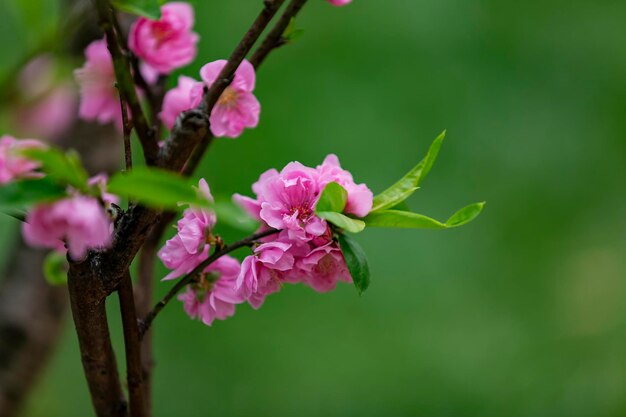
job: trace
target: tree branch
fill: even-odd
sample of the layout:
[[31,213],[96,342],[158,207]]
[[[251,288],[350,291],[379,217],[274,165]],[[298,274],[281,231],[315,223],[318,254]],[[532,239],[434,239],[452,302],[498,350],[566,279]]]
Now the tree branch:
[[120,102],[122,118],[124,148],[125,169],[129,172],[132,168],[132,151],[130,137],[132,129],[128,119],[127,110],[127,104],[124,100],[120,90]]
[[235,72],[263,31],[267,26],[285,0],[265,0],[265,6],[264,8],[229,58],[227,63],[222,70],[204,98],[204,105],[208,115],[223,92],[231,83]]
[[120,36],[115,29],[117,25],[116,17],[108,0],[94,0],[96,5],[102,30],[105,32],[108,48],[111,54],[116,78],[120,93],[124,101],[128,103],[130,107],[134,126],[143,148],[146,161],[148,165],[155,165],[158,153],[158,148],[153,131],[148,124],[136,91],[133,78],[128,60],[126,56],[123,52],[124,48],[121,43]]
[[120,283],[118,291],[123,329],[126,358],[127,379],[129,398],[130,417],[146,417],[148,416],[145,404],[142,373],[141,348],[140,344],[132,282],[130,273],[128,270]]
[[115,357],[111,343],[106,312],[105,300],[97,295],[103,290],[97,290],[98,282],[92,278],[94,273],[93,265],[88,262],[77,263],[69,261],[71,265],[68,277],[68,288],[70,296],[72,313],[78,338],[83,366],[90,392],[93,405],[98,417],[125,417],[127,413],[126,402],[123,395],[119,379]]
[[308,0],[292,0],[274,27],[266,37],[261,45],[256,50],[250,59],[250,61],[255,68],[259,67],[271,51],[285,44],[285,41],[282,36],[292,20],[299,12],[306,2]]
[[[250,61],[257,71],[271,51],[285,44],[282,36],[292,19],[296,16],[305,4],[307,0],[292,0],[276,24],[253,54]],[[182,174],[186,176],[192,175],[204,156],[204,155],[211,144],[214,137],[210,131],[195,148],[192,154],[183,169]]]
[[243,247],[250,246],[260,239],[278,233],[280,230],[271,229],[257,233],[214,252],[211,256],[201,263],[188,274],[181,278],[154,307],[140,322],[140,337],[150,328],[153,321],[160,312],[174,296],[200,274],[204,271],[205,268],[215,261],[223,256],[228,254],[235,250]]

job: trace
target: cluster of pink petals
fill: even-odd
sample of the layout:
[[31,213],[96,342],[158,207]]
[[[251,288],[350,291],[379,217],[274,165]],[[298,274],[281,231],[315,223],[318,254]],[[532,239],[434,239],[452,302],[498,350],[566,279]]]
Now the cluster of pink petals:
[[41,204],[33,208],[28,214],[22,229],[23,235],[27,243],[33,246],[51,248],[62,252],[66,245],[71,257],[76,260],[83,259],[88,250],[106,248],[111,242],[111,222],[105,210],[95,198],[80,195],[71,197],[51,203]]
[[49,55],[41,55],[31,60],[21,71],[18,78],[19,94],[20,103],[13,113],[12,117],[16,129],[23,134],[52,140],[57,138],[69,128],[76,118],[76,108],[77,101],[73,86],[69,82],[58,80],[56,75],[58,71],[58,63]]
[[337,182],[348,191],[348,203],[344,212],[361,217],[367,215],[372,208],[373,194],[364,184],[356,184],[348,171],[342,169],[336,156],[331,154],[316,168],[307,167],[297,162],[290,163],[280,172],[273,169],[266,171],[252,187],[257,199],[235,195],[234,200],[244,208],[249,214],[263,222],[263,226],[281,230],[278,234],[266,238],[263,243],[255,249],[254,254],[244,259],[236,286],[255,309],[263,303],[266,296],[280,290],[282,283],[304,283],[320,293],[333,290],[339,281],[350,282],[351,278],[340,249],[333,238],[327,222],[315,215],[315,207],[322,191],[329,182]]
[[191,109],[199,104],[199,99],[192,101],[191,95],[192,89],[198,86],[202,86],[202,83],[186,76],[180,76],[178,79],[178,85],[166,93],[163,100],[162,110],[159,115],[161,121],[168,129],[172,129],[178,116],[184,111]]
[[5,135],[0,138],[0,184],[6,184],[16,179],[31,178],[35,178],[41,175],[34,171],[40,167],[39,163],[28,159],[21,155],[20,152],[27,149],[45,148],[46,145],[37,140],[31,139],[26,139],[18,140],[11,136]]
[[[210,126],[212,134],[217,137],[235,138],[240,136],[245,128],[253,128],[258,125],[261,106],[259,102],[253,93],[256,78],[254,68],[249,61],[244,60],[236,71],[232,83],[225,89],[212,110],[210,117]],[[204,65],[200,71],[202,82],[183,76],[179,77],[177,86],[165,95],[162,110],[159,116],[164,125],[170,129],[174,126],[176,119],[182,112],[193,108],[199,105],[202,99],[205,87],[210,88],[218,77],[220,72],[226,64],[227,60],[219,60]]]
[[192,30],[194,22],[194,10],[189,4],[181,2],[172,2],[161,7],[161,18],[157,20],[151,20],[142,16],[134,22],[129,33],[129,48],[146,64],[161,74],[167,74],[192,62],[196,55],[197,51],[196,45],[199,38]]
[[343,6],[348,4],[352,2],[352,0],[328,0],[328,2],[335,6]]
[[245,301],[240,292],[234,289],[241,266],[237,260],[229,256],[223,256],[207,267],[198,282],[188,285],[184,293],[177,297],[183,302],[185,312],[193,319],[198,318],[209,327],[215,319],[223,320],[233,315],[235,311],[235,305]]
[[115,77],[112,59],[105,40],[101,39],[92,42],[85,50],[86,62],[82,68],[75,70],[75,77],[80,87],[80,99],[79,115],[83,120],[96,121],[102,124],[113,122],[120,131],[122,130],[122,116],[119,95],[115,85]]
[[[177,234],[166,242],[165,246],[158,252],[158,256],[167,268],[172,270],[163,280],[175,279],[190,272],[202,262],[207,259],[210,247],[209,238],[216,221],[215,215],[212,211],[201,209],[194,207],[189,207],[184,211],[183,216],[179,221],[177,227]],[[200,179],[199,190],[209,201],[213,201],[208,185],[204,179]]]

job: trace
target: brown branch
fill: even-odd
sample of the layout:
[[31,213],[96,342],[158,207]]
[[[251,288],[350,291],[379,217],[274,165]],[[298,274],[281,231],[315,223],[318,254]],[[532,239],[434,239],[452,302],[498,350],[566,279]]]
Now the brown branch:
[[146,161],[149,165],[155,164],[158,153],[158,147],[154,135],[154,131],[150,127],[146,119],[136,91],[133,78],[127,57],[124,53],[122,43],[119,35],[115,29],[117,24],[116,17],[108,1],[109,0],[95,0],[96,7],[99,15],[100,25],[106,36],[107,45],[112,57],[115,74],[120,93],[124,101],[128,103],[130,107],[134,126],[143,148]]
[[262,238],[278,233],[280,230],[270,229],[262,232],[259,232],[237,242],[231,244],[219,250],[216,250],[211,256],[201,263],[189,273],[180,279],[168,292],[140,322],[140,335],[143,335],[150,327],[152,322],[160,312],[176,294],[182,290],[187,285],[193,281],[197,276],[203,272],[205,268],[218,259],[240,248],[252,245]]
[[[261,65],[270,53],[275,49],[285,44],[285,40],[282,37],[292,18],[296,16],[305,4],[307,0],[292,0],[285,10],[276,24],[271,30],[260,45],[253,54],[250,61],[257,71]],[[191,176],[201,161],[214,138],[210,130],[196,147],[183,169],[182,174],[186,176]]]
[[78,338],[82,361],[94,408],[98,417],[125,417],[127,413],[126,402],[123,395],[119,379],[115,357],[111,343],[106,311],[105,300],[99,296],[102,290],[98,288],[98,281],[93,279],[96,265],[86,261],[79,263],[69,261],[71,266],[68,276],[68,288],[70,296],[72,313]]
[[141,352],[133,289],[130,273],[128,270],[120,283],[118,291],[123,330],[126,359],[127,379],[129,399],[130,417],[146,417],[148,416],[144,399],[145,392],[143,386]]
[[271,51],[285,44],[286,40],[282,37],[292,19],[297,15],[306,2],[308,0],[292,0],[272,30],[268,34],[261,45],[256,50],[250,59],[250,61],[256,69],[260,66]]
[[130,171],[132,168],[132,151],[130,137],[132,128],[129,122],[127,112],[127,104],[122,97],[121,90],[120,93],[120,100],[122,119],[123,132],[124,150],[125,167],[126,171]]
[[[154,276],[154,267],[156,256],[163,233],[169,224],[174,218],[176,214],[168,212],[163,214],[158,224],[154,227],[145,243],[141,249],[138,262],[138,280],[135,288],[137,316],[143,317],[150,312],[152,305],[152,300]],[[152,353],[152,329],[142,337],[141,344],[142,373],[144,392],[144,400],[148,415],[151,415],[151,383],[152,369],[154,365]]]
[[265,0],[265,6],[264,8],[229,58],[227,63],[222,70],[204,98],[204,105],[208,115],[223,92],[231,83],[235,72],[250,50],[285,0]]

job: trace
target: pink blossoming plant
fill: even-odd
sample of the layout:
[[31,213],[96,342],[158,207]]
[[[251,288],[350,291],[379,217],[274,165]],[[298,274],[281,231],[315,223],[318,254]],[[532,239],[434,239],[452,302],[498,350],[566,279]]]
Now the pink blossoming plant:
[[195,282],[187,286],[186,290],[177,297],[183,304],[185,312],[193,319],[198,318],[209,327],[215,319],[223,320],[235,314],[235,305],[242,303],[244,299],[239,292],[235,290],[235,283],[240,270],[240,262],[228,255],[220,258],[206,268]]
[[[234,194],[232,200],[213,198],[208,182],[194,174],[215,137],[236,138],[258,125],[261,107],[254,93],[258,68],[272,51],[293,41],[295,18],[306,2],[292,0],[281,10],[281,2],[265,1],[257,18],[227,60],[212,61],[201,67],[198,80],[182,75],[172,81],[168,75],[195,60],[199,36],[193,32],[194,12],[189,2],[172,2],[160,7],[158,1],[95,0],[95,9],[106,38],[92,41],[84,51],[86,63],[74,72],[80,91],[79,116],[86,121],[115,124],[121,132],[112,134],[112,143],[124,157],[124,168],[108,175],[88,173],[76,151],[59,149],[32,139],[19,140],[7,135],[0,138],[0,210],[23,222],[21,235],[32,246],[50,249],[44,272],[50,283],[67,283],[82,358],[86,358],[84,369],[97,416],[113,416],[110,410],[127,410],[108,329],[106,302],[111,294],[119,296],[127,363],[130,416],[148,416],[145,375],[143,355],[150,351],[151,337],[145,337],[156,318],[173,299],[181,300],[183,313],[207,326],[223,326],[238,308],[258,310],[270,297],[290,285],[305,285],[318,294],[352,286],[362,295],[371,280],[367,258],[354,237],[373,227],[417,229],[446,229],[467,224],[481,213],[484,203],[469,204],[443,222],[412,211],[406,202],[431,170],[445,136],[436,137],[423,160],[387,189],[375,195],[369,186],[340,165],[338,156],[330,153],[317,167],[291,161],[281,169],[268,169],[251,185],[252,195]],[[238,176],[246,166],[234,159],[210,175]],[[162,299],[152,305],[154,282],[160,278],[161,285],[169,287]],[[229,233],[246,232],[245,236],[228,244],[221,236],[223,225],[230,227]],[[139,15],[127,31],[118,19],[122,12]],[[156,257],[167,271],[157,274],[153,272]],[[336,7],[348,4],[350,0],[327,0]],[[61,114],[47,108],[50,117]],[[80,139],[90,146],[88,134]],[[165,89],[173,81],[178,81],[173,89]],[[358,171],[367,174],[365,162]]]
[[[252,93],[255,87],[256,78],[254,66],[245,59],[235,72],[232,83],[224,90],[213,109],[210,116],[210,124],[211,132],[217,137],[238,138],[245,128],[254,128],[258,125],[260,110],[260,103]],[[205,84],[209,88],[214,84],[218,76],[226,64],[227,60],[219,60],[204,65],[200,71],[200,75]],[[203,93],[203,85],[197,85],[192,89],[191,98],[193,103],[199,103]]]
[[201,82],[197,81],[192,78],[184,76],[180,76],[178,79],[178,83],[177,87],[170,90],[166,93],[164,97],[162,109],[159,115],[162,122],[168,129],[172,129],[178,116],[184,111],[194,108],[199,102],[199,95],[194,102],[192,99],[191,93],[194,88],[198,86],[202,86]]
[[25,139],[19,140],[7,135],[0,137],[0,184],[6,184],[20,178],[35,178],[41,175],[35,171],[41,166],[39,162],[28,158],[21,154],[21,151],[29,149],[43,149],[47,146],[40,141],[32,139]]
[[343,6],[348,4],[352,2],[352,0],[328,0],[328,2],[335,6]]
[[180,2],[172,2],[161,7],[161,18],[155,21],[142,16],[134,22],[131,28],[129,36],[129,48],[133,52],[149,66],[161,74],[167,74],[192,62],[196,55],[197,51],[196,45],[199,39],[198,35],[192,31],[194,20],[194,11],[188,3]]
[[27,243],[39,247],[44,247],[62,251],[66,243],[70,256],[75,260],[82,260],[89,249],[104,249],[111,243],[111,222],[103,207],[95,198],[78,196],[65,199],[49,204],[43,204],[36,206],[30,211],[22,228],[24,237]]
[[75,77],[80,87],[80,98],[79,116],[83,119],[104,124],[112,122],[121,132],[122,128],[122,114],[118,90],[114,87],[116,83],[112,59],[104,38],[92,42],[85,50],[86,61],[83,67],[75,71]]

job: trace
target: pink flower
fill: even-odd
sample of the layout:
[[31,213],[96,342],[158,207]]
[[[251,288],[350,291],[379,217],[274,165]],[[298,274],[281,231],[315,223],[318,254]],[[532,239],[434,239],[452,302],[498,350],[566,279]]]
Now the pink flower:
[[[213,212],[193,207],[188,207],[183,214],[183,218],[179,220],[177,227],[178,231],[174,237],[166,242],[165,246],[157,254],[166,267],[173,270],[162,280],[168,280],[176,278],[191,272],[195,268],[202,262],[207,259],[210,246],[208,242],[213,228],[216,222],[216,218]],[[201,178],[199,187],[201,192],[207,199],[212,200],[209,187],[205,180]]]
[[112,204],[119,204],[120,198],[113,194],[107,192],[108,175],[102,173],[91,177],[88,181],[88,185],[91,186],[96,187],[99,189],[101,197],[106,206],[108,207]]
[[81,101],[78,115],[85,120],[95,120],[102,124],[113,122],[121,132],[122,128],[122,118],[120,101],[118,92],[115,86],[115,78],[112,60],[105,39],[93,41],[85,50],[86,62],[82,68],[75,70],[75,76],[80,86]]
[[99,249],[107,247],[111,242],[111,223],[104,209],[95,198],[83,196],[75,196],[52,203],[39,205],[33,208],[28,214],[22,230],[24,238],[29,245],[51,248],[62,251],[64,247],[63,241],[65,241],[71,257],[76,260],[83,259],[88,249]]
[[336,155],[330,153],[324,160],[322,164],[317,167],[320,177],[320,188],[323,189],[329,182],[336,182],[344,188],[348,192],[347,204],[343,212],[353,214],[359,217],[365,217],[371,211],[373,203],[373,192],[364,184],[356,184],[353,179],[351,173],[341,168],[339,161]]
[[20,155],[20,151],[28,149],[47,147],[40,141],[32,139],[27,139],[19,140],[7,135],[5,135],[0,138],[0,184],[6,184],[16,179],[23,178],[34,178],[42,176],[34,171],[40,166],[38,162],[33,161]]
[[58,80],[59,66],[57,62],[52,56],[46,54],[38,56],[27,63],[18,76],[19,103],[13,115],[13,120],[18,130],[26,135],[40,137],[47,139],[56,139],[70,127],[76,117],[76,97],[73,86],[67,82]]
[[326,222],[315,215],[314,210],[320,191],[317,171],[296,162],[291,162],[279,173],[275,170],[269,170],[262,174],[259,180],[253,187],[257,194],[257,198],[261,207],[259,215],[270,227],[281,230],[287,230],[290,239],[309,240],[326,232],[327,228]]
[[331,242],[323,246],[318,247],[313,250],[306,256],[298,260],[297,265],[302,274],[304,283],[305,283],[318,292],[328,292],[334,290],[338,281],[348,282],[352,282],[351,277],[341,251],[335,242]]
[[[213,134],[217,137],[224,137],[235,138],[241,135],[244,128],[254,128],[258,125],[260,110],[260,104],[257,99],[252,93],[255,86],[255,69],[249,61],[244,60],[237,69],[232,83],[225,89],[212,110],[210,117],[210,127]],[[226,60],[219,60],[204,65],[200,71],[201,77],[208,87],[214,83],[227,62]],[[202,95],[202,86],[195,86],[192,91],[192,99],[197,103]]]
[[326,0],[330,3],[335,6],[343,6],[348,4],[352,2],[352,0]]
[[175,69],[182,67],[192,62],[197,53],[196,46],[199,38],[197,34],[192,32],[194,21],[194,10],[189,4],[181,2],[172,2],[161,7],[161,18],[156,21],[141,17],[134,22],[129,33],[129,47],[136,55],[161,74],[168,74]]
[[252,255],[245,258],[242,263],[240,273],[237,279],[235,287],[254,309],[260,308],[268,295],[278,292],[281,288],[284,272],[270,267],[262,262],[257,256]]
[[185,312],[193,319],[198,318],[209,327],[215,319],[223,320],[233,315],[235,311],[235,305],[246,301],[239,292],[235,290],[235,285],[240,269],[239,261],[229,256],[223,256],[207,267],[199,281],[186,287],[186,291],[177,298],[183,302]]
[[170,90],[165,94],[163,102],[162,110],[159,116],[164,125],[169,129],[172,129],[178,116],[184,111],[194,108],[200,103],[200,97],[199,95],[195,101],[191,99],[191,91],[196,85],[201,85],[203,84],[189,77],[183,76],[178,77],[178,86],[175,88]]

